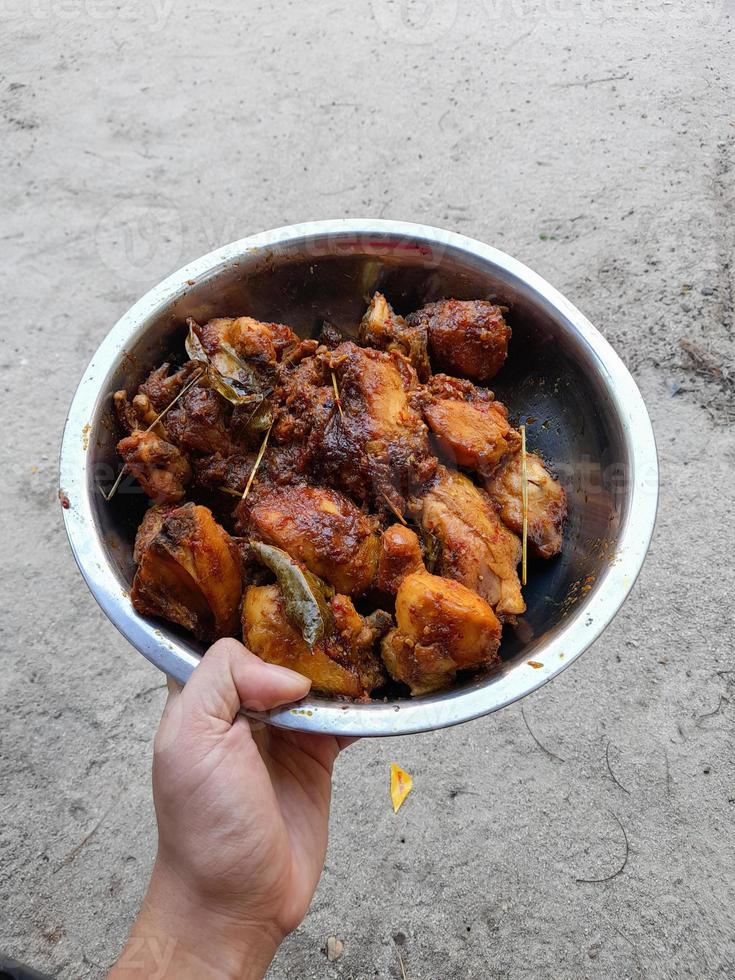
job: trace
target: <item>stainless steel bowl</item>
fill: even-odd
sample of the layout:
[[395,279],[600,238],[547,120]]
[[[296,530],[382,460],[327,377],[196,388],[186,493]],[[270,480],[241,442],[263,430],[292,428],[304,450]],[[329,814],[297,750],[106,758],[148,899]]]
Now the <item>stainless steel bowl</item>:
[[324,733],[372,736],[412,733],[461,723],[501,708],[539,688],[566,668],[596,640],[620,608],[641,569],[654,526],[658,492],[658,469],[654,437],[646,408],[633,379],[609,344],[579,311],[544,280],[515,259],[478,241],[431,227],[380,220],[333,220],[291,226],[249,237],[199,258],[151,290],[121,318],[97,350],[79,385],[68,416],[61,453],[60,489],[69,541],[85,580],[107,616],[147,659],[182,683],[198,664],[203,648],[176,627],[140,617],[132,607],[128,592],[134,571],[131,543],[146,502],[124,485],[110,504],[104,500],[99,485],[108,487],[120,465],[114,450],[117,434],[111,411],[111,395],[117,388],[134,386],[168,352],[181,347],[184,318],[247,313],[259,318],[287,322],[304,335],[311,335],[324,319],[354,329],[372,292],[379,288],[402,313],[440,297],[496,298],[509,307],[513,334],[507,365],[492,385],[519,421],[527,420],[529,446],[552,460],[566,488],[570,510],[563,554],[553,562],[532,562],[526,596],[529,609],[517,629],[505,628],[502,668],[429,697],[357,705],[312,696],[299,705],[270,712],[267,721],[280,727]]

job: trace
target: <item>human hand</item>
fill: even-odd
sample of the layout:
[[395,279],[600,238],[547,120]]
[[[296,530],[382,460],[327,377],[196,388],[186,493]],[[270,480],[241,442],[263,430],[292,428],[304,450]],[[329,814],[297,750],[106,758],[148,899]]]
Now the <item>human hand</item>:
[[241,706],[261,712],[304,697],[311,682],[292,671],[264,663],[233,639],[224,639],[213,645],[183,690],[172,684],[154,746],[153,789],[159,833],[158,851],[145,903],[125,950],[110,976],[115,978],[150,977],[262,977],[281,940],[301,922],[308,909],[322,870],[326,850],[332,767],[342,745],[336,738],[294,733],[250,721],[238,713]]

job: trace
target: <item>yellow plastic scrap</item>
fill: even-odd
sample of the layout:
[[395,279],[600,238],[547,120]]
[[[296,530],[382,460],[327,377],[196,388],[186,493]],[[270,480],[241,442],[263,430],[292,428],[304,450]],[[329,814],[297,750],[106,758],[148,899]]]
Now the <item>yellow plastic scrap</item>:
[[390,792],[394,813],[397,813],[411,791],[413,786],[413,780],[411,775],[395,764],[391,764],[390,788]]

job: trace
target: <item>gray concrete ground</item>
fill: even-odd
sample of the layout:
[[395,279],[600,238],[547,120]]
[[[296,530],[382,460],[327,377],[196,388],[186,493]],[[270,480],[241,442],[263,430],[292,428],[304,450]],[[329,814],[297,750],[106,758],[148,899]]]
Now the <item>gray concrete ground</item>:
[[[0,948],[64,979],[100,976],[116,956],[141,898],[155,845],[148,776],[152,738],[163,701],[162,677],[116,634],[87,592],[68,552],[57,497],[57,450],[67,405],[85,364],[106,331],[136,297],[183,261],[247,233],[303,219],[347,215],[396,217],[451,227],[498,245],[535,267],[582,308],[620,351],[644,391],[657,432],[663,477],[659,525],[647,566],[629,602],[602,640],[562,678],[522,704],[527,722],[548,753],[532,740],[518,706],[455,730],[401,740],[357,744],[338,765],[329,860],[311,915],[278,955],[271,977],[395,977],[422,978],[707,978],[735,976],[733,550],[735,113],[732,70],[735,3],[650,0],[478,0],[275,3],[73,0],[5,0],[0,72],[4,313],[0,361],[3,403],[0,783]],[[415,775],[415,792],[396,818],[387,799],[388,764],[395,759]],[[619,867],[625,846],[618,817],[631,847],[624,872],[605,884],[579,884],[574,879],[603,877]],[[344,956],[331,964],[322,951],[330,934],[345,941]]]

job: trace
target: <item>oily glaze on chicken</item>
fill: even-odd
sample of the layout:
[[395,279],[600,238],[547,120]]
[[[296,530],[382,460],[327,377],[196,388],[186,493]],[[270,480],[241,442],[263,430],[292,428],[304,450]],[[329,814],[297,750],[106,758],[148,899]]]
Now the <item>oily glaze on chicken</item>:
[[330,583],[339,592],[351,595],[363,594],[372,584],[377,571],[380,548],[377,532],[378,520],[366,515],[345,495],[335,490],[303,484],[297,486],[265,488],[254,493],[237,507],[239,530],[258,539],[281,548],[319,577]]
[[428,379],[431,373],[431,365],[429,359],[427,330],[423,324],[409,325],[404,318],[396,314],[381,292],[376,292],[360,324],[359,339],[362,345],[386,351],[396,351],[406,357],[416,371],[419,380],[424,381]]
[[521,615],[525,610],[517,568],[522,556],[521,542],[500,520],[486,494],[467,477],[455,471],[442,468],[435,484],[423,499],[421,518],[423,527],[434,534],[441,543],[441,556],[436,569],[442,575],[460,582],[474,591],[490,604],[499,616]]
[[[529,549],[536,555],[543,558],[551,558],[562,550],[562,528],[567,513],[566,494],[559,482],[553,478],[538,455],[527,452],[526,461],[528,505],[527,513]],[[523,519],[522,496],[522,458],[518,453],[509,457],[486,482],[485,488],[505,525],[517,534],[522,532]]]
[[198,639],[211,642],[221,637],[234,635],[237,629],[242,586],[239,558],[230,537],[216,522],[208,508],[188,503],[180,507],[164,511],[154,508],[149,512],[140,529],[135,549],[138,568],[133,583],[131,597],[135,607],[140,613],[170,620],[192,631]]
[[301,405],[307,429],[306,444],[310,468],[322,481],[336,485],[362,503],[371,503],[378,509],[385,508],[386,502],[394,511],[403,512],[409,499],[430,479],[436,469],[436,460],[431,452],[427,428],[420,415],[409,401],[408,393],[418,385],[416,374],[407,360],[394,351],[386,353],[347,342],[321,356],[325,369],[334,376],[340,396],[339,405],[328,387],[314,388],[310,403]]
[[406,319],[410,326],[423,328],[427,331],[430,354],[435,367],[449,374],[455,374],[484,383],[496,375],[506,360],[511,332],[504,318],[504,309],[487,301],[463,301],[449,299],[429,304]]
[[383,668],[373,649],[382,628],[358,614],[349,598],[342,595],[335,596],[330,603],[335,622],[334,632],[311,649],[288,618],[282,594],[278,586],[266,586],[252,586],[247,589],[243,606],[242,632],[244,641],[250,650],[267,662],[293,669],[310,679],[314,690],[329,695],[363,699],[384,682]]
[[458,670],[479,668],[496,662],[501,635],[501,624],[490,606],[474,591],[455,581],[439,577],[422,570],[411,574],[403,580],[396,597],[396,628],[383,639],[382,650],[383,659],[390,674],[394,679],[408,685],[413,695],[421,695],[444,687],[453,680]]
[[495,399],[491,392],[477,388],[469,382],[442,375],[435,375],[417,398],[430,429],[444,457],[451,463],[476,470],[480,474],[489,475],[506,455],[520,448],[521,440],[519,434],[509,425],[507,408]]
[[[151,502],[138,531],[133,555],[137,568],[130,596],[139,613],[176,622],[206,644],[222,636],[239,636],[259,657],[304,673],[319,694],[363,700],[396,684],[416,697],[447,687],[465,672],[490,668],[498,662],[502,628],[526,610],[518,575],[523,521],[520,433],[513,428],[506,409],[483,384],[503,366],[510,336],[503,309],[485,301],[442,300],[403,318],[383,294],[376,291],[360,324],[323,324],[318,339],[300,339],[288,325],[241,316],[188,322],[187,363],[179,367],[181,355],[155,369],[136,389],[115,392],[113,404],[123,435],[117,450]],[[549,557],[560,552],[566,507],[565,492],[534,452],[526,453],[528,485],[528,546],[536,556]]]
[[177,502],[183,500],[192,475],[191,467],[187,459],[176,446],[157,435],[152,431],[136,430],[118,443],[117,450],[122,457],[128,470],[138,481],[145,493],[154,501],[158,503]]

